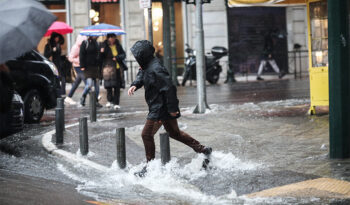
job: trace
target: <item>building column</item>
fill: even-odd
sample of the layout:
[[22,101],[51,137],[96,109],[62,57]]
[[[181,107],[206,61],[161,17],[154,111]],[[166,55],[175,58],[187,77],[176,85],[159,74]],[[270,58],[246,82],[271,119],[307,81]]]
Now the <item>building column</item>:
[[330,141],[330,158],[346,158],[350,157],[350,87],[349,50],[349,1],[345,0],[328,0],[328,25],[329,47],[329,119]]
[[83,28],[89,25],[90,21],[89,14],[89,1],[91,0],[77,0],[73,1],[70,1],[70,14],[71,20],[70,18],[71,24],[74,30],[73,33],[73,42],[75,42],[75,40],[78,35]]

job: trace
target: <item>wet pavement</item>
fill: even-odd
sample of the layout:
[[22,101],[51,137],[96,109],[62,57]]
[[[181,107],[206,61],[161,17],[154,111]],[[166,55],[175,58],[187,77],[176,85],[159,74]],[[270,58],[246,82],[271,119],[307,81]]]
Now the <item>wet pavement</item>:
[[[31,177],[37,177],[62,183],[88,198],[113,203],[125,202],[133,204],[267,204],[310,204],[341,203],[346,204],[345,200],[322,198],[285,198],[249,199],[243,195],[275,187],[321,177],[327,177],[350,181],[349,168],[349,160],[329,160],[328,155],[328,115],[308,116],[309,95],[308,80],[276,80],[261,82],[238,83],[231,85],[207,86],[208,102],[212,109],[202,115],[192,114],[196,99],[196,87],[178,87],[178,93],[183,117],[179,119],[179,127],[202,143],[213,147],[211,167],[208,171],[201,170],[203,156],[195,153],[189,148],[171,139],[171,151],[172,161],[164,167],[160,166],[159,153],[159,134],[155,137],[157,153],[155,161],[150,164],[147,176],[143,179],[135,177],[133,173],[141,169],[145,163],[144,150],[140,134],[147,114],[143,96],[143,90],[138,91],[133,97],[126,97],[126,91],[122,92],[121,105],[122,109],[117,111],[104,108],[98,110],[98,122],[89,124],[89,140],[90,152],[87,157],[82,157],[79,153],[78,125],[65,130],[65,143],[61,148],[81,158],[88,159],[106,167],[106,171],[102,173],[82,164],[71,164],[62,159],[46,153],[41,145],[42,134],[54,129],[54,110],[47,111],[40,125],[30,125],[22,132],[0,141],[0,166],[2,170]],[[127,170],[120,170],[116,164],[115,128],[126,127]],[[75,106],[66,106],[66,124],[76,123],[80,116],[88,116],[89,109]],[[76,101],[80,98],[78,93],[73,97]],[[104,92],[101,104],[105,103]],[[5,192],[0,188],[0,194]],[[37,192],[43,197],[42,192]]]

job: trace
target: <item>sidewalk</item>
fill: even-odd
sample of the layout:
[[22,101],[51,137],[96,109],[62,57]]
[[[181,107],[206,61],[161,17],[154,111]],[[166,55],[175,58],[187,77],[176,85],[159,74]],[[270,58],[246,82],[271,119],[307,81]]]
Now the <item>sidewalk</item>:
[[[90,170],[80,179],[81,171],[75,170],[82,165],[64,168],[69,175],[79,178],[82,184],[79,189],[91,194],[92,193],[113,204],[114,199],[129,200],[134,203],[170,203],[210,204],[215,201],[225,204],[230,203],[271,203],[275,204],[296,203],[311,203],[322,204],[336,201],[346,202],[350,195],[350,185],[345,183],[343,193],[336,189],[319,191],[317,186],[309,187],[304,185],[287,187],[288,192],[276,190],[256,193],[268,189],[319,178],[331,178],[350,182],[350,176],[347,172],[350,168],[350,160],[329,160],[328,155],[328,115],[310,116],[306,115],[309,103],[305,90],[300,86],[308,83],[304,81],[286,80],[280,81],[255,82],[247,84],[225,85],[208,87],[208,100],[211,108],[205,115],[192,114],[194,87],[179,88],[179,94],[182,116],[179,120],[180,129],[188,133],[205,145],[212,146],[213,151],[210,171],[199,170],[203,157],[184,145],[171,139],[170,143],[172,160],[163,171],[160,165],[159,144],[159,134],[165,130],[161,130],[155,135],[156,149],[156,160],[150,164],[147,179],[136,179],[132,173],[142,168],[145,163],[144,147],[140,136],[147,113],[142,105],[143,92],[137,94],[134,101],[128,105],[124,102],[131,99],[122,96],[122,110],[118,112],[110,112],[105,108],[100,109],[97,123],[88,123],[89,143],[89,155],[82,157],[79,152],[79,129],[77,125],[67,128],[65,134],[65,144],[58,149],[69,153],[77,159],[88,160],[102,167],[98,174],[91,174],[95,171]],[[119,170],[116,164],[116,151],[115,128],[126,127],[126,148],[128,165],[126,171]],[[131,109],[140,103],[140,109]],[[173,197],[165,198],[164,194],[169,194]],[[326,183],[336,183],[330,179]],[[265,196],[273,198],[260,199]],[[303,190],[309,190],[305,195]],[[120,192],[121,187],[126,190]]]

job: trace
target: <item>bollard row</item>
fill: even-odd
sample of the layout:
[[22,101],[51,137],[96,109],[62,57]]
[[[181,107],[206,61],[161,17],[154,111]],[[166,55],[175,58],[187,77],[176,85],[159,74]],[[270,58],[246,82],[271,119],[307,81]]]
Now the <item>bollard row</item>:
[[[117,156],[117,160],[118,166],[123,170],[126,166],[126,157],[125,134],[125,128],[116,128],[116,140]],[[57,99],[56,116],[56,144],[63,144],[64,122],[64,114],[63,99]],[[89,151],[88,132],[88,126],[86,117],[81,117],[83,118],[79,118],[79,135],[80,151],[83,156],[87,155]],[[171,160],[170,152],[169,133],[161,133],[160,136],[161,161],[164,166],[167,163]],[[95,102],[92,99],[91,102]],[[92,121],[91,115],[90,117],[91,121]],[[92,96],[94,96],[94,92]],[[91,97],[94,98],[96,97]]]

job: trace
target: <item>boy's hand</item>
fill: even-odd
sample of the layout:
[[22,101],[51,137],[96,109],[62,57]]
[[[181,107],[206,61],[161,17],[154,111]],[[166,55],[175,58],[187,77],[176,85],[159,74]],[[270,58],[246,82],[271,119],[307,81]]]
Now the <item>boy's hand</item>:
[[133,95],[136,89],[136,86],[133,86],[129,88],[128,93],[129,96]]
[[176,117],[179,113],[180,112],[173,112],[169,114],[173,117]]

